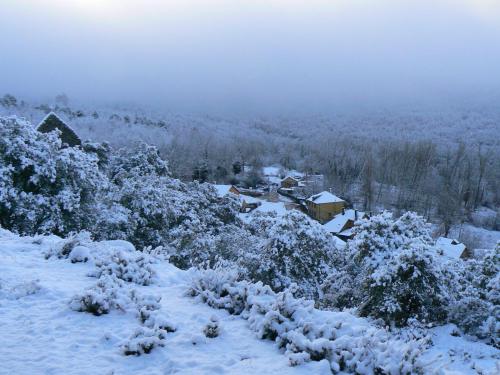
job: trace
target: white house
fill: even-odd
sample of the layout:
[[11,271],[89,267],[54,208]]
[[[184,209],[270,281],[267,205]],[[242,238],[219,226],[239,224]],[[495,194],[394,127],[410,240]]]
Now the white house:
[[469,251],[465,245],[456,240],[443,237],[439,237],[436,241],[436,245],[435,246],[439,254],[454,259],[464,259],[470,257]]

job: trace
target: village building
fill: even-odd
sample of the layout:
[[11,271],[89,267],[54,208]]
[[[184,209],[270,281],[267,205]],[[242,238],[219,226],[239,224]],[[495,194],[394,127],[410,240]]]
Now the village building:
[[472,257],[472,254],[468,248],[462,243],[456,240],[443,237],[439,237],[436,241],[436,245],[435,246],[437,250],[438,254],[454,259],[467,259]]
[[348,209],[337,215],[334,218],[323,225],[324,229],[330,233],[345,241],[354,237],[353,227],[356,221],[367,217],[367,214],[353,209]]
[[82,143],[80,139],[73,129],[57,116],[54,112],[50,112],[40,123],[37,128],[38,132],[47,133],[54,131],[56,129],[60,131],[60,136],[62,143],[63,147],[71,147],[80,146]]
[[219,198],[221,198],[226,196],[231,193],[238,196],[240,195],[240,191],[233,185],[218,185],[216,184],[212,186],[215,188],[215,189]]
[[281,188],[287,189],[291,189],[299,186],[300,184],[300,180],[292,176],[288,176],[281,180]]
[[320,223],[324,223],[330,220],[337,215],[343,212],[347,203],[342,199],[327,191],[320,192],[322,193],[313,195],[309,198],[305,200],[307,208],[308,214],[313,218],[320,222]]
[[222,198],[231,194],[235,196],[240,200],[241,204],[240,211],[243,212],[249,212],[253,210],[259,206],[261,202],[257,199],[251,196],[243,195],[238,188],[233,185],[213,185],[216,191],[219,198]]

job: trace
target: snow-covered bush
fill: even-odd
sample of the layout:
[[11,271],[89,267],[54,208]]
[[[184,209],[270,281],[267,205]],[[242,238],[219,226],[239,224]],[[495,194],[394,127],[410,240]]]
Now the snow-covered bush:
[[449,265],[449,268],[454,268],[454,282],[451,286],[454,293],[454,300],[450,305],[449,320],[467,333],[478,337],[495,346],[500,348],[500,245],[497,244],[496,248],[490,252],[481,260],[472,259],[465,262],[459,261]]
[[149,295],[146,296],[136,297],[135,302],[138,310],[137,315],[140,322],[146,327],[152,329],[159,329],[163,330],[167,332],[176,332],[176,327],[165,314],[161,311],[161,307],[160,303],[161,297],[156,297]]
[[[355,228],[356,236],[348,245],[348,264],[340,271],[348,274],[339,278],[341,293],[335,292],[336,285],[335,280],[329,284],[329,292],[334,298],[333,304],[338,307],[357,307],[361,316],[371,316],[382,319],[388,324],[405,325],[410,318],[425,322],[444,322],[449,295],[446,291],[446,279],[440,262],[435,258],[428,226],[422,218],[414,213],[408,212],[395,221],[390,213],[385,212],[370,219],[362,220]],[[355,290],[354,295],[345,294],[346,283],[352,282],[351,288]],[[341,303],[347,303],[347,306],[338,306]]]
[[270,222],[267,216],[261,216],[257,224],[252,224],[251,229],[255,231],[259,228],[264,232],[260,234],[265,239],[260,242],[256,257],[248,257],[243,259],[243,265],[248,269],[250,277],[256,281],[261,281],[277,291],[287,288],[294,282],[301,286],[297,291],[298,295],[310,298],[316,298],[321,295],[320,285],[332,270],[333,258],[335,251],[335,247],[329,234],[325,232],[321,225],[296,210],[292,210]]
[[109,275],[124,281],[141,285],[149,285],[154,281],[156,274],[152,266],[152,259],[148,254],[137,252],[128,252],[121,249],[113,249],[111,252],[103,254],[95,259],[95,271],[92,272],[91,275],[99,278],[103,275]]
[[139,356],[143,354],[147,354],[151,352],[155,347],[162,347],[165,345],[167,332],[161,329],[157,328],[139,327],[134,333],[127,341],[123,343],[121,347],[124,355],[132,355]]
[[75,311],[83,312],[87,312],[97,316],[109,313],[110,310],[115,309],[126,311],[131,305],[132,301],[130,291],[124,287],[123,282],[115,277],[103,275],[93,287],[87,289],[82,293],[74,296],[70,302],[70,308]]
[[203,331],[204,335],[208,338],[215,338],[219,336],[220,332],[220,324],[219,320],[216,316],[212,316],[207,324],[204,328]]
[[[251,284],[244,281],[237,283],[240,275],[236,268],[230,268],[221,267],[214,269],[209,269],[201,271],[195,270],[191,270],[191,283],[187,293],[190,296],[195,297],[212,307],[227,310],[232,314],[240,314],[248,308],[247,303],[248,289],[262,286],[262,284]],[[267,293],[271,292],[270,288],[262,288],[262,292]]]
[[0,122],[0,226],[23,234],[50,233],[61,235],[74,231],[91,228],[98,213],[95,208],[101,192],[106,187],[106,179],[99,170],[97,156],[72,147],[61,148],[61,141],[55,132],[45,134],[37,131],[27,122],[14,117],[1,117]]
[[365,319],[355,317],[348,313],[322,311],[314,309],[314,302],[296,298],[293,291],[274,292],[260,283],[254,284],[243,281],[237,281],[235,274],[225,277],[222,271],[204,270],[195,272],[199,276],[195,277],[188,293],[216,308],[222,308],[233,314],[240,314],[249,321],[250,326],[260,338],[273,340],[284,349],[292,365],[297,365],[309,361],[328,360],[333,372],[351,372],[361,374],[414,374],[422,371],[418,361],[418,356],[421,352],[423,343],[418,341],[405,342],[392,338],[387,331],[370,325]]
[[45,254],[45,258],[48,259],[52,257],[56,257],[60,259],[70,259],[72,263],[85,262],[90,259],[90,254],[88,246],[92,241],[91,234],[86,231],[82,231],[68,237],[52,246]]
[[116,238],[127,239],[135,244],[138,248],[163,246],[173,252],[169,254],[173,263],[182,268],[189,268],[215,258],[214,252],[230,253],[234,250],[226,245],[232,243],[238,234],[230,235],[238,229],[225,226],[238,222],[238,202],[234,199],[228,198],[220,199],[211,185],[194,183],[186,184],[170,176],[167,162],[160,158],[157,148],[141,143],[135,147],[119,150],[112,154],[107,170],[112,187],[107,200],[114,203],[107,206],[108,215],[103,215],[103,222],[99,231],[99,238]]

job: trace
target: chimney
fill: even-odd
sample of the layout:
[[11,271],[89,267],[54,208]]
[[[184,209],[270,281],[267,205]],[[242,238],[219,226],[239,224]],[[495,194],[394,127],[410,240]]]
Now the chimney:
[[342,208],[342,215],[345,215],[345,208]]
[[354,213],[355,215],[354,216],[356,222],[358,219],[358,212],[355,208]]

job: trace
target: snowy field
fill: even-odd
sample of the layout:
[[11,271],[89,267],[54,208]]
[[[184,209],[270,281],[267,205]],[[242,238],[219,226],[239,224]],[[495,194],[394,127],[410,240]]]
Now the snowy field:
[[[121,346],[140,324],[133,310],[112,310],[109,314],[98,316],[72,310],[69,305],[72,297],[95,284],[96,278],[87,276],[95,267],[91,256],[80,249],[80,254],[73,254],[70,258],[89,256],[91,260],[86,263],[71,263],[68,259],[46,258],[44,254],[61,244],[59,237],[20,237],[0,229],[0,323],[2,334],[0,349],[0,374],[253,374],[331,374],[328,361],[310,362],[294,367],[290,366],[287,358],[272,341],[259,340],[249,326],[248,321],[221,310],[213,309],[185,295],[191,280],[190,273],[176,268],[165,261],[157,260],[153,265],[157,275],[150,286],[133,285],[139,293],[161,296],[161,309],[176,328],[175,332],[168,333],[164,347],[154,348],[151,353],[138,356],[124,356]],[[453,325],[433,329],[431,333],[433,345],[419,358],[427,373],[444,374],[498,374],[500,369],[500,351],[483,344],[452,336]],[[219,321],[220,333],[217,338],[207,338],[202,331],[212,317]],[[96,248],[116,247],[126,249],[128,243],[108,241],[98,244]]]

